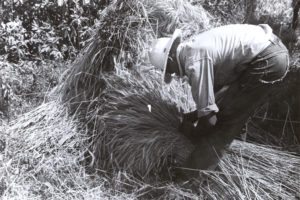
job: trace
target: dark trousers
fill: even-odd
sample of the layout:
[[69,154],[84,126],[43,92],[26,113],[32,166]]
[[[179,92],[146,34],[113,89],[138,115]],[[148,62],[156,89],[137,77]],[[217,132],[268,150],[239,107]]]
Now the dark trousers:
[[238,80],[231,84],[227,90],[220,96],[216,97],[216,101],[220,111],[217,114],[218,121],[215,127],[208,131],[206,135],[200,136],[197,140],[196,148],[187,162],[187,167],[198,169],[207,169],[214,168],[217,164],[225,149],[241,131],[242,128],[249,118],[260,104],[267,102],[269,97],[271,97],[280,82],[282,81],[289,69],[289,58],[288,51],[279,39],[277,39],[263,51],[250,63],[248,65],[247,69],[243,72]]

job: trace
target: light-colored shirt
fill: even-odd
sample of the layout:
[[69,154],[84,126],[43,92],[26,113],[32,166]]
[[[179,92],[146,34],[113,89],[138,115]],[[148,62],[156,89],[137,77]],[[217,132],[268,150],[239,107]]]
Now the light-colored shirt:
[[191,38],[187,41],[181,43],[177,50],[179,63],[185,70],[185,74],[188,78],[190,83],[194,100],[197,106],[198,113],[198,117],[204,116],[212,112],[218,112],[218,108],[215,102],[214,88],[220,88],[233,82],[238,78],[242,71],[246,69],[248,63],[254,59],[257,55],[269,46],[274,36],[270,27],[266,24],[261,25],[236,24],[218,27],[202,33]]

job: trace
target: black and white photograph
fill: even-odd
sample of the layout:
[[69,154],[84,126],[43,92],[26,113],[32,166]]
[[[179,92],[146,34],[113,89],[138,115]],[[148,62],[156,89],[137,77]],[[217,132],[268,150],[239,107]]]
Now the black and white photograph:
[[300,0],[0,0],[0,199],[8,200],[300,200]]

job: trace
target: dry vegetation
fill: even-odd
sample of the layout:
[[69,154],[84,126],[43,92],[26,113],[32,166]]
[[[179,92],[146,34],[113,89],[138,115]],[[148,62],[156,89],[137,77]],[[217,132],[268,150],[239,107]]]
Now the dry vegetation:
[[94,38],[74,64],[63,76],[60,84],[49,95],[47,102],[20,117],[6,126],[1,126],[0,132],[2,136],[0,146],[0,195],[4,199],[264,199],[295,199],[299,198],[300,172],[300,157],[295,153],[283,151],[281,147],[236,141],[232,145],[227,154],[220,163],[217,171],[199,171],[199,178],[186,181],[176,180],[176,169],[181,167],[182,163],[195,146],[177,131],[181,111],[191,110],[194,105],[186,84],[176,80],[169,86],[162,86],[160,76],[144,58],[152,39],[170,33],[176,28],[182,28],[186,37],[217,25],[212,16],[198,3],[181,0],[148,0],[138,1],[134,0],[122,1],[115,1],[102,12],[102,18]]

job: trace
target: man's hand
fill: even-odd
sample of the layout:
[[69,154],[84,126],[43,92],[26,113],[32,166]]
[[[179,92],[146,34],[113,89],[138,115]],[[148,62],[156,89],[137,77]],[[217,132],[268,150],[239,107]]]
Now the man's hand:
[[180,125],[179,128],[179,130],[181,133],[189,138],[190,138],[190,135],[191,137],[195,129],[195,127],[194,123],[191,122],[186,120],[183,120]]
[[[191,138],[206,134],[211,127],[215,126],[216,122],[217,122],[217,118],[214,112],[200,118],[198,118],[197,111],[196,109],[195,111],[183,114],[183,118],[181,123],[179,127],[179,131],[189,138]],[[197,121],[197,126],[195,126],[195,124]]]
[[183,121],[188,121],[192,123],[195,123],[198,119],[198,114],[197,110],[194,111],[186,113],[183,114]]
[[208,128],[210,128],[216,125],[217,121],[217,118],[215,113],[213,112],[211,112],[211,113],[198,119],[198,122],[197,127]]
[[215,126],[217,122],[217,118],[214,112],[213,112],[209,114],[200,118],[199,119],[197,125],[195,129],[195,131],[199,136],[201,135],[205,135],[210,134],[211,129]]
[[179,126],[179,131],[184,135],[189,138],[192,136],[195,131],[195,123],[198,119],[197,114],[197,110],[195,110],[195,111],[187,113],[184,113],[182,119],[181,124]]

